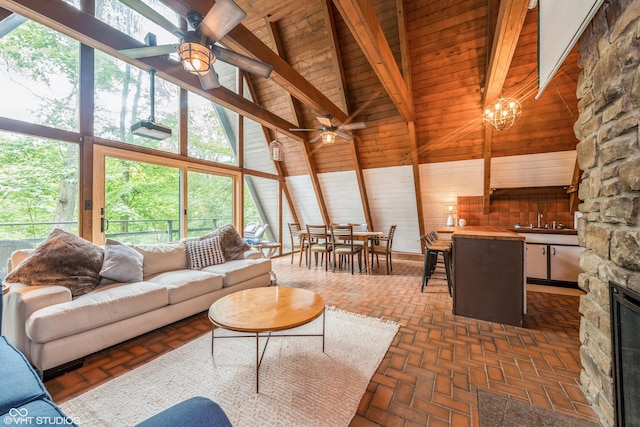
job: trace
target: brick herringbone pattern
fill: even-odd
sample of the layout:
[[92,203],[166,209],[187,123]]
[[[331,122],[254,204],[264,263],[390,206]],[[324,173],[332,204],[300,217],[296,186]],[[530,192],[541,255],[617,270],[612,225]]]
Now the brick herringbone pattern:
[[[437,273],[424,293],[420,293],[421,261],[395,260],[393,273],[390,277],[380,273],[385,271],[383,263],[369,276],[362,274],[351,275],[348,271],[325,272],[323,267],[298,267],[296,263],[290,265],[290,256],[273,260],[279,285],[294,286],[310,289],[322,295],[328,305],[367,315],[395,320],[403,325],[369,385],[351,426],[478,426],[477,390],[481,389],[563,413],[597,422],[594,412],[579,387],[580,362],[578,333],[580,318],[578,311],[579,297],[528,291],[528,311],[524,329],[451,315],[452,302],[441,272]],[[47,387],[57,402],[62,402],[209,331],[210,326],[204,313],[161,329],[90,357],[82,368],[47,382]]]

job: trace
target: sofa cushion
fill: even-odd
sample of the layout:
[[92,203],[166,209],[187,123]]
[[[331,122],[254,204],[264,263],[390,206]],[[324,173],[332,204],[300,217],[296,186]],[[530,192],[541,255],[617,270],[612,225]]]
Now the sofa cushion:
[[109,324],[163,307],[168,304],[168,290],[162,286],[149,282],[136,282],[138,283],[104,285],[97,288],[94,292],[79,297],[72,301],[43,308],[34,312],[26,321],[26,335],[34,342],[42,343],[68,336]]
[[218,290],[223,287],[223,276],[216,274],[198,270],[175,270],[177,271],[165,272],[149,277],[147,281],[163,286],[168,290],[169,300],[169,304],[174,304]]
[[100,274],[101,277],[117,282],[128,283],[138,282],[143,280],[143,255],[129,246],[114,240],[107,239],[104,246],[104,259]]
[[6,276],[5,281],[11,283],[20,283],[32,286],[58,285],[67,287],[74,297],[82,295],[93,290],[98,284],[100,279],[99,274],[103,261],[103,249],[98,246],[79,237],[60,229],[55,229],[49,235],[44,242]]
[[271,259],[259,258],[261,259],[245,259],[229,261],[223,264],[205,267],[202,271],[204,271],[219,274],[223,276],[223,287],[227,287],[232,286],[270,272],[271,270]]
[[11,408],[18,408],[34,400],[45,398],[51,398],[38,376],[24,356],[17,349],[7,342],[6,338],[3,335],[0,339],[0,377],[2,380],[2,387],[0,387],[0,414],[6,414]]
[[159,273],[168,271],[186,269],[187,265],[186,244],[179,242],[177,243],[138,244],[131,246],[143,255],[143,272],[145,278]]
[[187,241],[186,243],[188,259],[188,268],[193,269],[200,269],[207,266],[224,263],[226,261],[220,246],[220,238],[217,236],[208,239],[193,241]]

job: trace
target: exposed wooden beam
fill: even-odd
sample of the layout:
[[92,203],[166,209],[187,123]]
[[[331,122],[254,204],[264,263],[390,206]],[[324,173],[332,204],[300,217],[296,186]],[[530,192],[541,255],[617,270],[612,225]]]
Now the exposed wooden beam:
[[129,58],[119,52],[120,49],[146,46],[142,43],[114,29],[105,23],[61,0],[0,0],[0,6],[54,29],[75,39],[86,45],[102,51],[139,68],[146,69],[152,68],[156,70],[158,76],[202,97],[271,128],[277,128],[290,137],[299,141],[304,140],[296,133],[287,130],[295,125],[223,87],[206,91],[201,88],[199,80],[196,76],[185,71],[178,62],[169,60],[162,57],[155,57],[135,59]]
[[[339,122],[344,122],[349,116],[342,110],[270,48],[240,23],[228,33],[220,42],[232,50],[257,59],[273,66],[274,68],[270,78],[300,101],[321,115],[330,114]],[[161,0],[183,17],[191,11],[197,11],[204,16],[215,2],[211,0]]]
[[336,26],[334,13],[331,0],[325,0],[323,4],[323,10],[327,24],[329,35],[328,45],[330,45],[330,49],[334,54],[336,60],[330,62],[334,65],[335,71],[339,78],[340,83],[338,89],[339,90],[340,102],[343,111],[349,113],[349,106],[347,100],[346,89],[347,85],[346,80],[338,36]]
[[334,0],[335,5],[380,81],[406,123],[415,121],[415,113],[413,99],[406,85],[372,6],[369,0]]
[[[304,159],[321,212],[321,214],[324,219],[325,224],[329,223],[329,216],[321,186],[318,179],[316,166],[311,157],[311,149],[307,140],[301,142]],[[270,31],[270,35],[273,39],[277,54],[286,61],[286,53],[284,50],[284,45],[277,30],[276,23],[269,22],[267,27]],[[287,94],[288,102],[294,116],[299,124],[301,122],[301,114],[293,99],[291,94]],[[291,209],[297,222],[298,222],[292,199],[288,199],[290,204]]]
[[483,96],[483,108],[500,96],[518,41],[528,9],[529,0],[503,0],[501,2],[495,31],[492,43],[491,52]]
[[484,160],[483,190],[483,213],[487,216],[490,212],[490,200],[491,192],[490,183],[491,167],[492,139],[493,131],[491,126],[485,126],[483,134],[484,138],[483,156]]
[[[334,13],[331,2],[331,0],[325,0],[323,9],[326,13],[325,17],[327,21],[330,34],[330,43],[336,59],[334,63],[337,66],[335,71],[338,75],[339,87],[341,98],[345,111],[350,112],[348,107],[349,103],[346,91],[346,80],[340,47],[338,39]],[[367,191],[361,165],[360,157],[358,147],[358,138],[354,138],[348,142],[353,165],[362,205],[365,221],[371,229],[375,229],[369,205]]]

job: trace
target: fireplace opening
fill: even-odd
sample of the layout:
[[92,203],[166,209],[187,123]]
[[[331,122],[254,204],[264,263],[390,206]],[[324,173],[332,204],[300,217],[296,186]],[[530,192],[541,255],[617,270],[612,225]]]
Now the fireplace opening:
[[637,398],[640,394],[640,339],[640,294],[610,282],[609,284],[611,311],[612,316],[611,327],[613,362],[614,397],[616,426],[640,426],[640,407],[637,403]]

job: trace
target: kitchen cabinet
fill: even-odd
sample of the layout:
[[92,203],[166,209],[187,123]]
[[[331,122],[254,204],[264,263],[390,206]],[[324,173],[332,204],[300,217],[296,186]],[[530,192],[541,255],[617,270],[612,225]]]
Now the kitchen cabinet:
[[478,230],[463,230],[453,232],[453,278],[454,282],[453,301],[453,314],[510,325],[521,326],[525,307],[524,238],[515,233]]
[[530,278],[543,279],[548,279],[548,245],[544,244],[526,243],[526,276]]
[[526,254],[526,274],[529,282],[543,284],[576,286],[581,270],[579,264],[579,257],[584,248],[578,246],[577,236],[562,236],[551,234],[523,234],[525,238]]
[[579,265],[579,257],[584,248],[577,246],[571,246],[549,245],[549,257],[550,261],[549,266],[549,279],[555,281],[578,282],[578,276],[582,271]]

